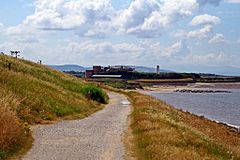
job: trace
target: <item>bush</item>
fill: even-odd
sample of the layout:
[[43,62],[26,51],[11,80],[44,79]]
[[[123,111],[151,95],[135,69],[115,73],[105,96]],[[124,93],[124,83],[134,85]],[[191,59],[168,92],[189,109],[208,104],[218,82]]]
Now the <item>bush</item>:
[[85,96],[86,97],[89,99],[105,104],[109,103],[108,102],[108,97],[106,93],[100,88],[92,84],[88,85],[87,85],[82,88],[82,92]]

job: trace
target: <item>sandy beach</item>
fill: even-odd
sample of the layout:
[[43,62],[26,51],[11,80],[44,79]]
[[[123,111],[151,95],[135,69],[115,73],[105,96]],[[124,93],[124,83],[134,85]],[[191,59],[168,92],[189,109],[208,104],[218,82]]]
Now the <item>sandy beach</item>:
[[235,82],[237,83],[192,83],[185,86],[167,85],[156,85],[143,87],[145,91],[137,90],[141,92],[147,91],[160,92],[158,91],[165,92],[171,92],[180,89],[197,89],[201,88],[208,89],[240,89],[240,82]]

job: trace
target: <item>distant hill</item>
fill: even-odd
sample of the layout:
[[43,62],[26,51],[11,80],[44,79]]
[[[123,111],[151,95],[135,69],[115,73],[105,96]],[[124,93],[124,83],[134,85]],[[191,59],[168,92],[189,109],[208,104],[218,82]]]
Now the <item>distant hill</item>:
[[90,67],[84,67],[77,65],[50,65],[50,67],[63,72],[64,71],[74,71],[83,72],[88,69],[90,69]]
[[[156,68],[141,66],[132,66],[130,67],[134,67],[137,72],[154,73],[156,73]],[[168,70],[160,69],[160,72],[165,73],[169,73],[174,71],[172,71]]]
[[[91,69],[91,67],[85,67],[77,65],[50,65],[50,67],[60,71],[73,71],[84,72],[86,70]],[[129,66],[135,68],[136,71],[139,72],[151,73],[155,73],[156,71],[156,69],[154,68],[142,66]],[[174,71],[166,70],[160,70],[160,72],[165,73],[173,72]]]

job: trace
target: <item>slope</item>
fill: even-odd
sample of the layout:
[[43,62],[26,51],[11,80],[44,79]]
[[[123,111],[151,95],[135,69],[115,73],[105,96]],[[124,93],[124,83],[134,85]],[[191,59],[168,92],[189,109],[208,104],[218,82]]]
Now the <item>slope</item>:
[[[0,159],[21,148],[24,137],[30,136],[28,124],[43,123],[60,119],[68,119],[83,118],[100,109],[103,107],[102,103],[107,103],[108,99],[104,91],[96,86],[87,83],[81,80],[54,70],[47,67],[24,60],[18,59],[4,55],[0,55],[0,124]],[[9,71],[9,62],[11,64],[11,68]]]

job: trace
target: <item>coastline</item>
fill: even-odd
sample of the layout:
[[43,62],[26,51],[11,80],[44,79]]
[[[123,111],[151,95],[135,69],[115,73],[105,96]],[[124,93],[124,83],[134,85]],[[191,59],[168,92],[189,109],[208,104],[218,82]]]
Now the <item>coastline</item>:
[[131,128],[132,128],[135,141],[136,154],[140,157],[144,157],[147,159],[158,159],[158,157],[166,157],[163,159],[174,159],[177,155],[179,159],[240,159],[240,135],[237,130],[229,126],[212,121],[202,116],[198,116],[188,112],[184,112],[171,106],[164,102],[152,96],[136,92],[129,92],[127,93],[132,100],[132,105],[134,109],[132,116],[132,120]]
[[181,86],[175,85],[156,85],[142,87],[144,88],[144,91],[173,91],[179,89],[197,89],[201,88],[210,89],[240,89],[240,82],[230,82],[228,83],[190,83],[186,85]]
[[[177,109],[154,97],[146,94],[147,90],[121,90],[106,86],[102,87],[106,89],[127,95],[129,98],[133,111],[131,115],[130,127],[131,135],[129,140],[128,134],[125,138],[126,143],[125,145],[136,159],[159,159],[159,157],[164,157],[164,159],[175,159],[177,155],[179,159],[240,159],[240,135],[235,128],[232,128],[226,125],[220,124],[203,117],[199,116]],[[171,88],[175,88],[172,85]]]
[[[240,89],[240,83],[238,82],[234,83],[197,83],[185,86],[180,86],[164,85],[166,86],[157,85],[144,87],[144,89],[142,90],[137,90],[137,92],[156,98],[151,94],[156,93],[172,93],[178,90],[195,90],[201,88],[201,89],[212,90],[225,90]],[[223,125],[230,129],[230,130],[240,134],[240,125],[234,125],[227,122],[222,121],[218,121],[218,120],[206,117],[203,115],[199,115],[195,113],[187,111],[187,110],[180,109],[174,106],[169,104],[163,100],[162,99],[158,99],[162,101],[163,101],[174,108],[188,114],[191,114],[198,117],[203,118],[212,122]]]

